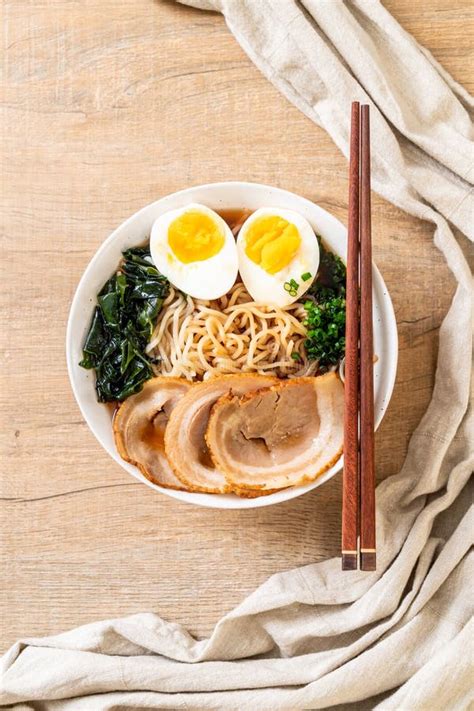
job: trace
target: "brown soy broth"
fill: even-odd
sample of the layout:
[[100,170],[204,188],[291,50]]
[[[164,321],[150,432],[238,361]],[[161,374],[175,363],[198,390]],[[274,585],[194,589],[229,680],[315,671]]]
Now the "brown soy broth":
[[166,416],[164,412],[160,412],[154,417],[153,421],[148,421],[140,433],[140,439],[142,443],[150,449],[164,452],[164,436],[168,418]]
[[226,223],[236,236],[242,225],[248,217],[252,214],[252,210],[245,208],[229,208],[225,209],[219,209],[215,210]]
[[111,401],[113,402],[107,402],[103,403],[106,407],[112,419],[114,418],[118,408],[120,406],[120,402],[116,401]]

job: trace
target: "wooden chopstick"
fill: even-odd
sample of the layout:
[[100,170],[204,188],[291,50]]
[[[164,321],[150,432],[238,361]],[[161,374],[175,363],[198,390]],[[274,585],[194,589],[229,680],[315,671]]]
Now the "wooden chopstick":
[[359,284],[359,164],[360,129],[359,102],[353,102],[351,113],[350,157],[349,170],[349,202],[346,292],[346,336],[345,361],[344,450],[343,488],[342,497],[342,570],[355,570],[358,566],[359,485],[358,420],[359,390],[358,344],[359,338],[359,300],[358,296]]
[[373,352],[372,289],[371,207],[370,186],[370,129],[369,106],[364,104],[361,108],[361,149],[360,218],[360,388],[360,570],[372,571],[376,569],[375,506],[374,426]]
[[[349,208],[346,293],[346,331],[343,496],[342,509],[342,570],[356,570],[359,564],[361,570],[372,571],[376,567],[375,509],[374,428],[373,355],[372,280],[371,215],[370,188],[370,137],[369,106],[353,102],[351,113],[350,162],[349,169]],[[360,293],[360,315],[359,310],[359,289]]]

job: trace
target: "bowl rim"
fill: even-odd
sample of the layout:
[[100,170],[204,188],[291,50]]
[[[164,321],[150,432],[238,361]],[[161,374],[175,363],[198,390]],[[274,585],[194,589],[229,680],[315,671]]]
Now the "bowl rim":
[[[229,180],[212,183],[196,184],[162,196],[136,211],[117,226],[99,246],[90,259],[77,285],[70,307],[66,332],[66,357],[69,379],[74,396],[84,419],[95,438],[110,456],[128,473],[154,490],[186,503],[208,508],[231,509],[247,509],[273,505],[296,498],[320,486],[338,473],[343,467],[343,456],[326,472],[309,484],[280,491],[270,495],[249,499],[227,494],[211,494],[181,491],[162,487],[150,481],[134,466],[123,460],[116,450],[112,451],[102,439],[92,422],[76,381],[75,370],[78,366],[73,359],[73,344],[75,337],[75,315],[79,310],[83,291],[96,264],[121,232],[145,213],[166,199],[180,198],[193,191],[244,189],[268,190],[287,197],[307,206],[310,211],[316,208],[346,231],[346,226],[336,217],[316,203],[292,191],[262,183]],[[392,395],[395,383],[398,363],[398,335],[395,314],[389,291],[377,266],[373,263],[374,278],[382,288],[382,298],[390,343],[388,348],[391,355],[386,364],[387,372],[385,377],[384,406],[376,415],[375,430],[379,426],[384,416]]]

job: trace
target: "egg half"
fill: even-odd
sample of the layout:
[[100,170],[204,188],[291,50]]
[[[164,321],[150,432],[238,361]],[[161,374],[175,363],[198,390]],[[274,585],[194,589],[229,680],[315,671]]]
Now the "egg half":
[[298,300],[307,290],[315,279],[319,265],[319,247],[316,236],[309,222],[301,215],[290,210],[274,208],[260,208],[245,221],[238,235],[237,246],[240,275],[249,293],[256,302],[286,306]]
[[228,225],[215,211],[203,205],[192,203],[184,207],[164,213],[153,223],[150,239],[150,251],[153,262],[160,272],[165,275],[174,286],[193,297],[203,299],[217,299],[230,290],[236,280],[238,269],[238,261],[235,239]]

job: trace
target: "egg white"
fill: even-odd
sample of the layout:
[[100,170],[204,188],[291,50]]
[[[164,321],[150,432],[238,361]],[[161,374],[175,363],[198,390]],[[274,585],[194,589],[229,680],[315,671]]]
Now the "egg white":
[[[231,230],[225,221],[214,211],[206,206],[194,202],[181,208],[167,212],[156,219],[152,227],[150,238],[150,251],[152,260],[159,271],[168,278],[172,285],[192,297],[202,299],[216,299],[228,292],[236,281],[238,270],[238,260],[235,239]],[[209,217],[218,225],[222,232],[225,240],[222,249],[215,255],[206,260],[187,263],[181,262],[174,253],[168,241],[168,230],[170,225],[174,220],[190,211],[199,212]]]
[[[237,241],[237,249],[240,275],[247,290],[256,302],[280,306],[286,306],[300,299],[315,279],[319,265],[319,247],[315,233],[309,222],[301,215],[290,210],[275,208],[260,208],[247,219],[240,230]],[[274,274],[269,274],[257,264],[252,261],[246,254],[246,237],[250,228],[255,221],[263,217],[278,216],[295,225],[298,231],[301,241],[297,254],[286,267]],[[298,284],[296,295],[292,296],[285,289],[283,284],[293,278]],[[307,281],[303,281],[300,276],[309,272],[311,276]]]

